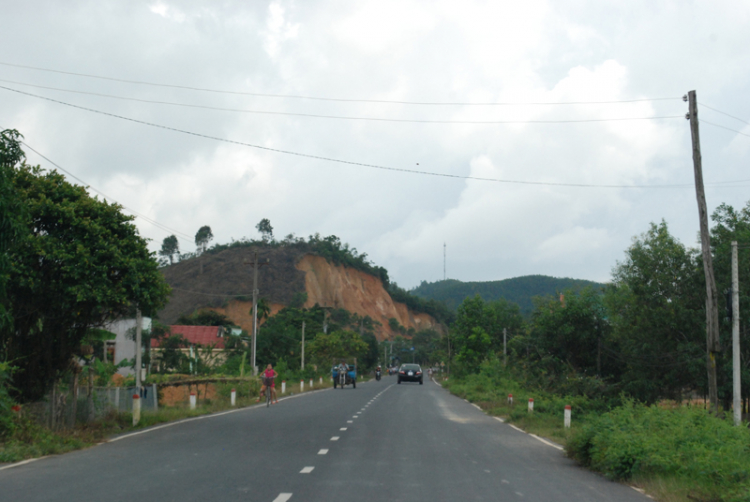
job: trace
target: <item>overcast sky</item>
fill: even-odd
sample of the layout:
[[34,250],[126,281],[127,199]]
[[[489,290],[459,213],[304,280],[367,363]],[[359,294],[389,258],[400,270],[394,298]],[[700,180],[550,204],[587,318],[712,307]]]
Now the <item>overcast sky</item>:
[[[134,221],[155,251],[167,235],[179,230],[181,251],[194,251],[193,237],[200,226],[211,225],[217,243],[257,235],[255,226],[261,218],[270,218],[276,237],[335,234],[389,270],[392,278],[406,288],[443,278],[443,243],[447,244],[447,277],[467,281],[488,281],[535,273],[604,281],[635,236],[663,218],[685,245],[696,246],[698,229],[687,106],[680,97],[695,88],[700,103],[750,122],[750,2],[744,1],[423,1],[71,1],[4,1],[0,20],[1,62],[125,80],[234,92],[226,93],[139,84],[0,65],[1,86],[121,116],[251,145],[365,164],[454,175],[459,178],[436,177],[303,157],[187,135],[0,89],[0,128],[17,128],[33,148],[112,199],[170,229],[160,228],[139,217]],[[699,108],[708,211],[724,202],[740,208],[750,200],[750,125],[704,107]],[[566,187],[554,184],[607,185],[685,185],[667,188]],[[465,179],[461,176],[550,183],[526,185]],[[47,161],[28,151],[29,162],[52,168]],[[608,104],[531,104],[629,100]],[[538,123],[626,118],[630,121]],[[500,106],[444,103],[511,103]],[[357,119],[310,117],[299,114],[350,117]],[[475,124],[471,121],[516,122],[501,124]],[[711,126],[705,120],[742,133]]]

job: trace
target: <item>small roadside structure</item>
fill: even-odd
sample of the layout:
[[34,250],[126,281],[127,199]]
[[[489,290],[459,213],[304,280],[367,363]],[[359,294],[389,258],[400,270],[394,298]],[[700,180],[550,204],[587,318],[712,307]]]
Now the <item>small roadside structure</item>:
[[[178,349],[191,363],[191,374],[197,367],[199,358],[202,365],[213,366],[223,363],[226,359],[227,355],[225,351],[225,336],[232,336],[232,330],[221,326],[173,325],[169,326],[170,336],[181,336],[184,341],[184,345]],[[153,360],[158,366],[162,350],[161,346],[169,337],[159,339],[151,338],[151,350]]]

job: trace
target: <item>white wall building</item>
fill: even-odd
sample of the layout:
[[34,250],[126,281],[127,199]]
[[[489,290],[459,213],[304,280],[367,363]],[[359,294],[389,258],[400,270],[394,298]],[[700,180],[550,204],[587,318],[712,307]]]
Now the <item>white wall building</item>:
[[[136,318],[122,319],[108,325],[103,328],[117,335],[115,340],[107,342],[108,348],[108,361],[111,354],[114,357],[113,362],[117,364],[126,359],[132,360],[135,356],[136,350],[134,335],[127,333],[135,328],[136,324]],[[151,331],[152,319],[148,317],[142,317],[142,331]],[[133,367],[119,368],[118,373],[124,376],[134,375]]]

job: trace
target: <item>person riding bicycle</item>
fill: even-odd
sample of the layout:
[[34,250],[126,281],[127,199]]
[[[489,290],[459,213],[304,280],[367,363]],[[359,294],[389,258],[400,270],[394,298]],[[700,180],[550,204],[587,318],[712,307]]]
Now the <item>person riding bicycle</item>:
[[259,402],[264,394],[266,388],[270,388],[271,392],[271,398],[275,405],[278,403],[275,387],[274,379],[279,375],[273,368],[271,364],[268,364],[266,370],[261,374],[262,380],[262,384],[259,396],[256,402]]

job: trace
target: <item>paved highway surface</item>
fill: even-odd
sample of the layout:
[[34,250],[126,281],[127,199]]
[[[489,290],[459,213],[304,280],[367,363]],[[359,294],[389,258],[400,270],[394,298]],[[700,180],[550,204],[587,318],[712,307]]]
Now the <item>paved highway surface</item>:
[[648,499],[631,488],[608,480],[578,467],[557,449],[492,418],[431,382],[396,384],[395,377],[384,377],[381,382],[362,383],[357,388],[333,389],[289,398],[270,408],[254,407],[159,428],[84,450],[0,470],[0,500],[17,501],[235,501],[279,502],[324,501],[575,501],[642,502]]

